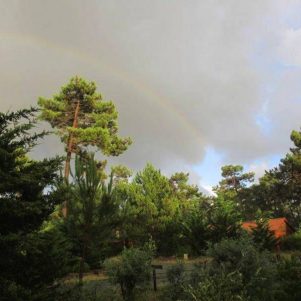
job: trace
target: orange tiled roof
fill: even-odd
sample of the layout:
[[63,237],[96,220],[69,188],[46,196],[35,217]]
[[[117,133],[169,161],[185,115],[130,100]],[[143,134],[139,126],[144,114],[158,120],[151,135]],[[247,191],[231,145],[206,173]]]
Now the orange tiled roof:
[[[275,236],[275,237],[279,238],[285,235],[287,235],[287,227],[288,225],[291,229],[292,228],[288,223],[287,219],[285,218],[277,218],[273,219],[270,219],[268,222],[269,227],[270,231],[274,232]],[[243,222],[242,224],[242,228],[248,231],[251,231],[252,229],[257,227],[257,225],[255,221],[250,221],[246,222]]]

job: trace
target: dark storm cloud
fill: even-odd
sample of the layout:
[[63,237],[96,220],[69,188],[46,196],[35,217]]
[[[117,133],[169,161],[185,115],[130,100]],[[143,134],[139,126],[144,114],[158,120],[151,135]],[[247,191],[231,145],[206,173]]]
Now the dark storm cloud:
[[[281,1],[179,1],[146,0],[116,1],[42,1],[36,0],[0,1],[0,67],[0,110],[8,110],[36,104],[38,96],[51,96],[72,76],[76,74],[95,81],[106,99],[112,99],[116,104],[119,112],[121,134],[132,136],[134,143],[130,149],[117,160],[135,169],[142,168],[148,160],[168,172],[189,168],[203,159],[205,147],[209,145],[224,154],[226,159],[238,162],[247,162],[275,151],[274,135],[267,137],[256,123],[255,116],[260,111],[264,101],[261,90],[264,80],[254,65],[252,58],[255,46],[272,37],[269,47],[273,47],[274,33],[279,28],[266,23],[270,16],[280,14],[284,6]],[[38,148],[38,154],[55,153],[62,148],[57,139],[53,139]],[[278,97],[275,106],[280,109],[287,91],[284,86],[284,95]],[[284,119],[286,129],[296,124]],[[281,151],[288,140],[279,140]]]

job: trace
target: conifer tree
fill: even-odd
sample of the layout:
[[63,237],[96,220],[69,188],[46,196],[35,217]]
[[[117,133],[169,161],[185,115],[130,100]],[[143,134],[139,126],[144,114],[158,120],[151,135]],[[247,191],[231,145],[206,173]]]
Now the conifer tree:
[[115,190],[113,181],[114,173],[111,173],[108,184],[103,181],[102,176],[103,171],[98,168],[98,163],[94,158],[94,154],[89,154],[85,157],[76,156],[75,161],[75,172],[73,176],[73,182],[68,186],[71,197],[69,213],[65,221],[66,230],[68,235],[74,243],[75,251],[80,258],[79,267],[79,282],[82,283],[84,267],[91,254],[92,249],[100,250],[103,243],[111,236],[113,228],[118,224],[117,212],[118,214],[118,204],[115,195]]
[[0,300],[44,300],[47,286],[52,285],[54,280],[65,272],[61,261],[64,257],[55,243],[61,240],[50,232],[39,232],[42,224],[53,210],[55,205],[54,201],[50,196],[50,192],[46,193],[46,189],[52,185],[57,177],[57,171],[61,164],[61,158],[48,159],[36,161],[29,158],[28,153],[41,137],[47,133],[30,134],[30,130],[34,127],[34,116],[36,110],[30,109],[4,114],[0,112],[0,296]]
[[252,235],[254,243],[258,246],[259,249],[263,249],[274,250],[278,243],[279,242],[272,231],[270,230],[268,220],[264,218],[261,218],[257,219],[256,224],[257,226],[252,229]]
[[103,101],[101,94],[96,91],[96,86],[94,82],[89,82],[77,76],[70,79],[68,84],[62,87],[59,93],[48,99],[40,97],[38,103],[42,110],[41,119],[49,122],[52,127],[57,129],[57,133],[65,145],[66,153],[64,176],[67,182],[70,174],[70,164],[72,153],[79,153],[85,149],[89,145],[98,147],[106,155],[110,155],[117,156],[126,150],[131,143],[130,138],[120,138],[117,133],[118,129],[117,119],[118,115],[114,104],[110,101]]

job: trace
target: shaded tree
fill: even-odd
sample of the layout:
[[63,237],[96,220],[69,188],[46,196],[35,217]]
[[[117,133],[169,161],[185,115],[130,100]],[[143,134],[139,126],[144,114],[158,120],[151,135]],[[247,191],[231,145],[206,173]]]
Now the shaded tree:
[[28,157],[29,151],[37,144],[38,140],[44,137],[47,133],[30,133],[35,125],[34,116],[37,110],[31,109],[4,114],[0,112],[0,294],[2,300],[41,300],[42,296],[45,301],[49,297],[47,287],[66,272],[64,268],[63,249],[61,238],[53,231],[41,231],[41,225],[53,211],[56,204],[55,200],[51,198],[50,188],[54,183],[57,177],[57,172],[62,163],[60,157],[38,161],[33,160]]
[[269,228],[269,226],[268,219],[262,218],[258,218],[256,222],[256,226],[252,230],[252,236],[253,240],[257,247],[261,250],[267,249],[268,250],[274,251],[276,247],[279,242],[275,235]]
[[[80,257],[79,268],[79,280],[81,284],[83,278],[84,266],[92,252],[96,248],[100,254],[101,247],[112,235],[112,231],[118,224],[118,220],[117,216],[118,210],[118,203],[115,197],[113,182],[113,173],[111,173],[109,181],[107,184],[102,180],[102,170],[98,168],[97,162],[94,158],[93,153],[84,158],[77,156],[75,160],[75,173],[73,176],[73,183],[69,185],[70,204],[69,213],[65,221],[67,235],[70,237],[74,244],[75,253]],[[100,261],[99,256],[97,261]]]
[[223,178],[219,183],[219,185],[215,188],[217,192],[222,191],[230,191],[236,193],[237,193],[242,189],[246,187],[246,186],[254,181],[254,174],[253,172],[243,173],[243,167],[240,165],[226,165],[221,168],[222,173],[221,174]]
[[280,162],[278,166],[270,170],[266,171],[263,177],[259,179],[259,184],[255,184],[244,192],[245,203],[248,204],[248,209],[254,217],[258,208],[264,211],[269,211],[272,213],[272,217],[286,217],[293,226],[297,227],[300,225],[301,217],[301,139],[301,133],[293,130],[291,134],[291,139],[294,144],[290,151]]

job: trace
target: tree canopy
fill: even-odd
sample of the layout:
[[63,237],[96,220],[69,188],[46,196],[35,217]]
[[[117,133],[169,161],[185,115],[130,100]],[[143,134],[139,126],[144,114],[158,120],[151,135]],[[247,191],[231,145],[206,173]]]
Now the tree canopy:
[[29,158],[28,153],[46,133],[30,133],[35,124],[34,117],[35,109],[29,109],[4,114],[0,112],[0,235],[0,290],[1,300],[31,300],[43,298],[47,286],[52,284],[55,279],[63,275],[64,271],[64,256],[60,257],[63,251],[62,245],[60,251],[55,250],[59,242],[54,232],[41,232],[40,229],[43,223],[53,211],[56,201],[51,196],[49,189],[54,183],[58,176],[57,172],[61,164],[61,158],[45,159],[41,161],[36,161]]
[[118,115],[115,106],[112,101],[104,101],[101,94],[96,91],[96,84],[93,82],[89,82],[77,76],[70,79],[68,84],[62,87],[59,93],[48,99],[40,97],[38,103],[42,111],[40,117],[43,120],[48,121],[53,128],[57,129],[57,133],[65,145],[67,154],[65,168],[65,178],[68,179],[70,172],[70,162],[72,153],[79,153],[84,151],[87,146],[95,146],[99,149],[106,155],[110,155],[117,156],[126,150],[131,143],[131,138],[122,138],[118,136],[118,125],[117,121]]

